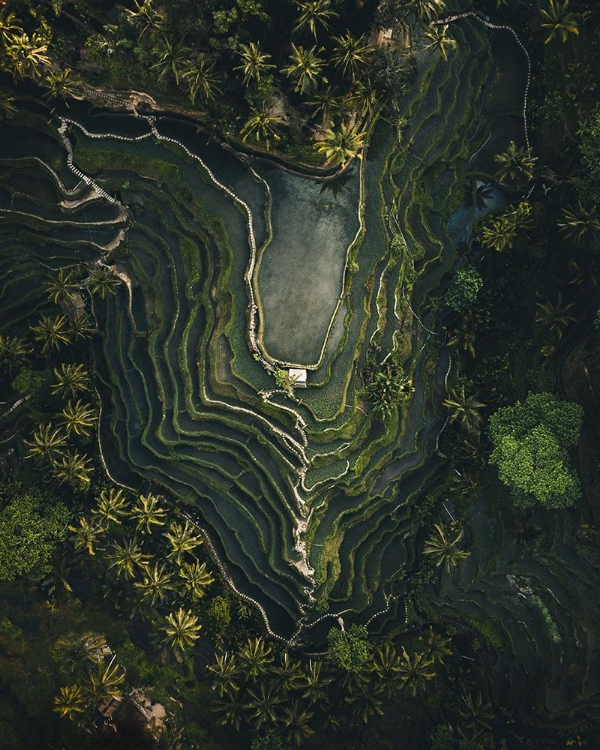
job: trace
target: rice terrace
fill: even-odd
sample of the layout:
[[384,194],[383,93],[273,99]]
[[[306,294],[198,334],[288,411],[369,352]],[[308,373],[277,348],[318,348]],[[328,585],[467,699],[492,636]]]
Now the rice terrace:
[[599,68],[600,7],[581,0],[334,0],[16,0],[0,6],[0,644],[0,734],[9,748],[338,748],[450,749],[595,747],[600,724],[598,659],[600,303],[600,97],[593,72]]

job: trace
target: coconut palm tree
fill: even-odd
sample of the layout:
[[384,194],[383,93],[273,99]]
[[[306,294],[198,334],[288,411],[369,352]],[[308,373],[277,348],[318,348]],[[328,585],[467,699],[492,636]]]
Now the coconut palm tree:
[[70,400],[61,412],[62,418],[59,423],[64,426],[69,437],[73,433],[80,437],[88,438],[97,421],[97,413],[93,406],[78,399],[76,402]]
[[283,73],[295,80],[294,90],[301,95],[315,87],[321,75],[321,72],[325,64],[324,60],[319,55],[320,50],[314,46],[309,49],[302,46],[292,43],[292,53],[290,56],[291,64],[281,69]]
[[452,331],[452,336],[448,342],[448,346],[459,347],[464,351],[469,353],[471,357],[475,358],[475,343],[476,339],[475,322],[473,315],[469,311],[463,318],[459,326]]
[[247,44],[240,44],[237,53],[241,60],[242,64],[234,68],[234,70],[242,70],[244,75],[243,78],[243,85],[248,86],[251,81],[259,82],[261,77],[276,66],[267,61],[271,59],[271,55],[262,51],[260,46],[260,42],[250,42]]
[[544,44],[548,44],[558,35],[562,42],[566,42],[570,33],[577,35],[579,34],[578,24],[576,15],[569,10],[569,0],[548,0],[548,10],[540,8],[540,13],[542,17],[541,27],[548,30]]
[[218,723],[222,726],[230,726],[239,732],[241,728],[242,721],[244,720],[244,712],[245,704],[238,690],[231,690],[227,689],[221,695],[221,699],[214,701],[215,710],[219,715]]
[[219,84],[219,79],[213,64],[207,63],[205,57],[201,55],[194,61],[185,66],[183,76],[189,87],[189,97],[190,101],[194,106],[198,95],[202,101],[207,102],[213,101],[223,92]]
[[380,107],[382,103],[381,94],[375,85],[368,77],[357,82],[347,101],[350,106],[358,110],[361,116],[371,118]]
[[191,611],[186,611],[180,608],[176,612],[169,614],[165,619],[165,624],[161,628],[164,633],[162,640],[165,647],[172,650],[177,660],[181,662],[185,653],[191,649],[200,636],[199,633],[202,627],[197,616],[193,615]]
[[450,646],[451,641],[434,630],[432,626],[429,626],[428,630],[419,636],[419,640],[422,644],[422,648],[426,658],[430,660],[434,664],[443,665],[448,657],[452,655],[453,652]]
[[313,109],[313,117],[321,116],[321,125],[325,128],[329,125],[331,120],[334,115],[338,114],[342,107],[342,102],[336,89],[330,86],[323,87],[316,91],[311,101],[306,104]]
[[0,335],[0,361],[7,371],[9,375],[12,374],[13,368],[19,367],[27,361],[27,355],[31,352],[31,348],[24,338],[13,336]]
[[186,518],[185,524],[171,523],[169,527],[170,531],[164,534],[171,548],[167,556],[168,559],[174,559],[177,565],[181,565],[185,553],[191,552],[202,544],[203,540],[201,536],[197,535],[187,519]]
[[364,35],[357,38],[353,36],[349,31],[346,34],[339,37],[332,37],[335,44],[331,58],[332,63],[341,72],[344,78],[349,73],[352,80],[357,80],[368,63],[370,55],[371,47],[364,40]]
[[59,460],[63,454],[67,444],[66,435],[60,427],[56,428],[50,423],[46,423],[39,426],[37,430],[34,432],[30,441],[24,440],[25,445],[29,446],[28,457],[33,457],[45,460],[52,464]]
[[154,0],[134,0],[135,6],[135,10],[125,9],[128,21],[135,29],[139,31],[138,41],[142,38],[145,33],[153,33],[159,30],[164,23],[164,18],[154,7]]
[[18,36],[23,33],[22,23],[15,15],[14,13],[10,13],[5,7],[0,13],[0,39],[3,47],[5,48],[11,41],[14,36]]
[[171,584],[172,574],[167,571],[165,565],[160,565],[156,563],[152,566],[147,566],[144,570],[144,575],[141,582],[135,582],[134,586],[140,590],[143,600],[149,602],[153,608],[156,604],[164,602],[167,597],[168,592],[173,590],[173,585]]
[[360,151],[364,144],[365,132],[360,132],[354,127],[346,123],[342,123],[337,127],[328,129],[324,131],[322,140],[315,142],[315,147],[318,152],[324,154],[326,158],[326,163],[336,165],[342,165],[360,155]]
[[563,333],[570,323],[577,321],[570,311],[574,308],[572,303],[564,304],[562,295],[559,291],[556,303],[548,302],[538,302],[537,307],[536,322],[538,323],[559,341],[562,339]]
[[506,215],[502,215],[495,218],[490,219],[483,227],[481,231],[481,244],[485,247],[500,252],[512,248],[517,235],[517,228],[511,217]]
[[443,525],[444,524],[434,524],[435,531],[427,538],[424,548],[424,554],[428,554],[433,555],[436,562],[436,568],[445,565],[447,572],[450,572],[451,568],[458,565],[459,561],[469,556],[470,552],[463,551],[458,549],[458,545],[464,535],[464,529],[452,532]]
[[113,524],[121,524],[124,517],[128,516],[128,501],[122,489],[109,488],[101,490],[100,494],[96,499],[96,505],[92,512],[92,516],[98,518],[100,522],[108,525]]
[[50,278],[45,287],[45,291],[51,301],[57,304],[73,300],[79,285],[74,271],[60,268],[57,275]]
[[151,68],[159,71],[158,80],[162,80],[166,75],[171,74],[178,86],[180,82],[180,78],[184,75],[189,58],[190,49],[180,41],[176,42],[165,36],[161,36],[154,51],[158,59],[156,63],[151,66]]
[[369,723],[374,717],[383,715],[382,700],[378,697],[384,690],[383,685],[377,682],[374,683],[357,680],[350,695],[344,698],[345,702],[352,706],[353,710],[352,713],[365,724]]
[[76,714],[84,712],[86,703],[82,688],[79,685],[61,686],[59,693],[54,699],[54,711],[58,713],[63,718],[74,720]]
[[87,339],[92,337],[97,331],[97,330],[90,317],[86,312],[75,316],[70,322],[70,329],[72,334],[75,339]]
[[325,30],[330,28],[330,19],[336,18],[339,14],[331,9],[331,0],[296,0],[295,5],[300,11],[300,15],[292,29],[293,33],[298,33],[307,27],[316,41],[319,27]]
[[486,405],[477,401],[475,396],[466,396],[464,384],[459,391],[450,388],[448,397],[443,401],[443,405],[450,410],[450,414],[449,421],[453,422],[458,419],[467,430],[471,431],[477,428],[481,420],[481,416],[478,411]]
[[67,98],[75,96],[79,91],[78,82],[74,78],[71,68],[60,69],[51,69],[42,81],[42,86],[48,90],[43,96],[48,99],[57,98],[61,98],[66,101]]
[[37,325],[30,327],[33,334],[34,340],[42,343],[42,354],[46,355],[53,349],[59,350],[61,346],[71,344],[71,334],[69,330],[67,317],[63,314],[52,317],[43,315]]
[[238,651],[238,656],[240,668],[247,679],[255,681],[264,674],[273,662],[274,658],[272,652],[272,647],[264,642],[261,637],[260,638],[248,639],[244,645]]
[[103,663],[106,655],[110,653],[105,636],[89,631],[79,634],[70,633],[62,636],[56,641],[53,651],[53,655],[62,671],[66,671],[72,674],[83,674]]
[[151,534],[153,530],[153,526],[163,526],[167,512],[164,508],[160,507],[160,502],[161,498],[151,494],[139,496],[136,504],[129,511],[129,516],[136,521],[136,530],[144,534]]
[[5,53],[9,68],[15,82],[28,77],[36,79],[42,75],[41,71],[44,66],[51,66],[51,62],[47,55],[48,45],[43,39],[42,35],[35,32],[30,36],[25,33],[14,33],[5,44]]
[[224,652],[226,653],[216,655],[214,664],[209,665],[209,671],[214,674],[213,688],[221,696],[228,692],[237,692],[239,689],[238,679],[240,678],[240,674],[236,660],[235,654]]
[[592,238],[600,229],[600,215],[596,206],[584,207],[580,201],[576,207],[562,208],[563,220],[558,222],[559,230],[564,233],[567,237],[572,238],[577,245],[582,245],[587,240]]
[[283,122],[282,118],[273,114],[270,108],[264,106],[259,109],[255,107],[250,107],[250,116],[241,129],[242,140],[245,142],[251,134],[254,134],[254,139],[257,141],[261,140],[265,142],[267,149],[269,149],[271,139],[280,140],[280,136],[277,132],[274,126]]
[[439,14],[445,10],[445,4],[444,0],[410,0],[407,4],[418,20],[423,23],[428,24],[439,16]]
[[398,667],[399,679],[402,687],[411,697],[415,697],[427,684],[431,680],[435,677],[436,671],[433,662],[422,653],[416,652],[410,655],[403,646]]
[[114,663],[114,657],[109,664],[100,663],[95,670],[90,672],[87,680],[84,685],[84,692],[92,699],[96,702],[115,696],[121,695],[122,690],[122,686],[125,680],[125,671],[119,664]]
[[114,568],[118,577],[122,577],[129,581],[134,578],[140,569],[145,570],[151,557],[150,555],[143,552],[142,548],[135,537],[130,539],[125,539],[122,545],[115,541],[111,546],[112,552],[107,556],[110,561],[108,567],[109,569]]
[[103,300],[109,295],[114,295],[116,292],[116,287],[121,283],[121,279],[115,274],[112,268],[103,265],[94,267],[90,273],[88,278],[85,283],[92,294],[97,295]]
[[289,692],[297,690],[303,678],[303,672],[301,663],[297,660],[290,658],[289,653],[285,651],[281,654],[280,663],[272,668],[273,676],[269,681],[285,694]]
[[291,747],[298,747],[304,743],[304,741],[314,733],[314,729],[310,725],[310,719],[314,716],[314,712],[310,711],[307,707],[303,706],[301,701],[294,698],[284,706],[281,720],[284,727],[284,735]]
[[444,60],[448,60],[448,50],[457,48],[457,43],[455,39],[449,37],[447,33],[449,28],[448,23],[440,26],[432,26],[428,28],[424,35],[430,42],[424,48],[428,50],[436,50],[440,53]]
[[326,687],[333,682],[333,678],[323,673],[323,662],[317,661],[310,659],[298,681],[298,689],[302,691],[301,694],[310,704],[324,702],[326,698]]
[[378,683],[385,691],[388,698],[394,698],[400,684],[399,677],[399,672],[400,658],[392,643],[386,642],[383,646],[376,649],[373,657],[372,668]]
[[506,151],[496,155],[494,159],[500,166],[495,176],[502,182],[511,181],[518,184],[522,179],[529,180],[533,179],[533,174],[537,160],[537,157],[532,157],[526,148],[518,148],[515,142],[511,140]]
[[460,498],[467,498],[471,497],[476,493],[480,483],[477,475],[467,470],[463,469],[461,471],[455,469],[450,483],[449,491]]
[[75,534],[74,547],[76,551],[81,551],[85,550],[91,556],[95,556],[95,547],[100,537],[104,535],[106,530],[103,524],[96,521],[90,522],[84,517],[79,518],[79,526],[68,525],[68,529]]
[[283,701],[283,696],[277,693],[273,686],[267,686],[263,681],[255,688],[249,688],[247,692],[248,699],[245,708],[250,712],[250,720],[255,728],[259,729],[263,724],[272,725],[278,720],[277,706]]
[[76,488],[87,490],[91,482],[91,476],[94,470],[92,462],[87,456],[83,456],[76,452],[68,450],[53,464],[53,473],[61,483],[65,482]]
[[54,368],[55,383],[51,387],[51,393],[66,397],[70,397],[74,398],[79,392],[85,392],[90,390],[90,373],[83,364],[71,364],[63,363],[58,367]]
[[201,564],[196,559],[192,562],[184,562],[179,569],[179,574],[184,581],[185,588],[190,592],[193,600],[197,600],[204,597],[207,587],[214,582],[214,576],[206,568],[206,563]]

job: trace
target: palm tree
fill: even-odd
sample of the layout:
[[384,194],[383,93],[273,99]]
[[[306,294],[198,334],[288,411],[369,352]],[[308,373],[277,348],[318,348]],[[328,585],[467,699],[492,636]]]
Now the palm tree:
[[330,9],[331,4],[331,0],[296,0],[295,4],[300,11],[300,16],[291,30],[296,33],[307,27],[316,41],[319,26],[326,30],[330,28],[329,19],[333,19],[340,14]]
[[4,48],[10,43],[13,37],[22,34],[23,30],[21,22],[15,15],[14,13],[10,13],[4,8],[0,13],[0,39]]
[[128,515],[128,501],[122,489],[108,488],[110,489],[103,489],[100,494],[96,499],[96,506],[92,511],[92,515],[99,518],[102,522],[118,524],[122,524],[122,518]]
[[358,679],[350,695],[345,697],[345,702],[353,706],[353,714],[365,724],[369,723],[374,717],[383,715],[382,702],[378,696],[384,690],[383,685],[376,683],[372,684]]
[[532,157],[526,148],[518,148],[513,140],[511,140],[506,151],[496,155],[494,159],[500,166],[496,174],[497,178],[502,182],[507,180],[516,182],[518,183],[523,177],[527,180],[533,179],[533,172],[537,161],[537,157]]
[[4,91],[0,91],[0,121],[4,122],[4,121],[13,117],[16,113],[18,109],[14,106],[15,98],[11,93]]
[[134,579],[139,569],[145,570],[151,556],[143,552],[141,547],[134,536],[134,538],[124,540],[122,545],[115,541],[112,545],[112,552],[108,556],[109,562],[108,569],[115,568],[118,577],[123,577],[127,580]]
[[332,677],[322,674],[323,668],[323,663],[319,661],[314,661],[311,659],[298,681],[298,689],[302,690],[302,697],[308,700],[309,704],[316,703],[322,703],[326,698],[326,692],[325,688],[333,681]]
[[91,475],[94,470],[91,460],[85,456],[81,456],[78,452],[66,451],[53,465],[53,474],[58,478],[61,483],[66,482],[75,488],[83,489],[87,489],[91,482]]
[[578,36],[579,32],[576,15],[569,11],[569,0],[549,0],[548,10],[540,9],[540,13],[542,17],[541,27],[549,30],[546,38],[544,44],[548,44],[558,35],[563,43],[567,41],[570,32]]
[[57,304],[64,302],[73,300],[79,285],[73,270],[67,270],[64,268],[60,268],[57,276],[50,278],[45,287],[45,291],[51,301]]
[[95,334],[97,330],[90,317],[87,313],[77,315],[71,320],[70,329],[75,339],[85,339],[90,338]]
[[419,21],[427,24],[436,19],[445,8],[445,4],[444,0],[409,0],[408,5]]
[[130,517],[136,520],[136,530],[144,534],[153,532],[153,526],[163,526],[165,522],[164,519],[168,512],[159,505],[161,498],[151,494],[147,495],[141,495],[138,497],[137,504],[132,507],[129,512]]
[[218,723],[222,726],[231,726],[239,732],[244,718],[244,710],[245,706],[238,690],[233,690],[227,689],[221,695],[221,700],[214,701],[215,711],[221,714]]
[[58,367],[54,368],[55,383],[51,387],[51,393],[59,395],[63,397],[74,397],[80,392],[90,391],[90,372],[85,368],[83,364],[71,364],[63,363]]
[[15,81],[21,80],[27,77],[37,80],[41,75],[41,67],[46,66],[51,66],[51,62],[47,55],[48,45],[43,39],[42,35],[35,32],[30,37],[27,33],[13,34],[5,45],[5,54],[8,61],[8,65]]
[[477,475],[467,470],[458,471],[458,469],[455,469],[453,474],[449,491],[453,493],[460,498],[468,498],[473,496],[476,492],[479,486],[479,479]]
[[206,563],[201,564],[196,560],[192,562],[184,562],[179,569],[179,575],[184,579],[185,587],[191,594],[193,600],[197,600],[203,597],[206,593],[205,589],[214,582],[214,577],[206,568]]
[[270,139],[281,140],[274,126],[282,122],[282,118],[272,114],[271,110],[263,106],[261,109],[252,106],[250,109],[250,116],[241,129],[240,132],[244,143],[252,132],[256,141],[264,140],[268,150],[270,147]]
[[171,584],[172,574],[166,571],[165,566],[156,563],[151,567],[149,566],[144,569],[144,576],[141,582],[135,582],[134,586],[140,590],[143,600],[149,601],[153,608],[157,603],[162,603],[166,599],[168,591],[173,590],[173,585]]
[[289,744],[293,747],[299,747],[310,736],[315,733],[309,723],[314,713],[307,708],[297,699],[293,699],[283,707],[283,712],[282,721],[285,728],[285,736]]
[[264,642],[261,637],[260,638],[248,639],[244,645],[239,649],[238,654],[241,669],[247,678],[254,681],[265,672],[265,670],[273,663],[272,647]]
[[483,697],[480,692],[474,697],[471,692],[462,694],[463,707],[459,708],[460,723],[459,732],[462,736],[468,739],[478,734],[483,729],[489,730],[491,726],[490,722],[494,719],[491,703],[484,701]]
[[537,302],[538,311],[536,315],[536,322],[540,323],[542,327],[555,336],[560,342],[564,331],[571,322],[575,322],[576,318],[570,313],[573,307],[573,303],[564,304],[562,295],[559,291],[556,303],[547,302]]
[[31,330],[36,341],[43,342],[42,347],[42,354],[47,355],[52,348],[59,350],[62,345],[69,345],[71,342],[71,335],[68,326],[68,321],[64,313],[53,317],[43,315],[36,326],[31,326]]
[[451,423],[458,419],[469,431],[474,430],[479,424],[481,420],[479,409],[485,407],[485,404],[478,402],[474,396],[465,396],[465,388],[463,384],[459,392],[453,389],[449,390],[449,396],[443,401],[443,405],[451,411],[449,419]]
[[495,250],[499,252],[512,248],[517,234],[517,227],[509,215],[502,215],[489,220],[483,227],[481,233],[481,243],[484,247]]
[[79,518],[79,528],[69,525],[68,529],[75,534],[74,547],[76,551],[83,550],[87,551],[90,556],[95,555],[95,546],[100,536],[104,535],[106,530],[103,524],[95,521],[91,522],[84,517]]
[[71,399],[61,412],[62,416],[60,423],[65,427],[68,437],[73,433],[80,437],[88,437],[95,425],[97,420],[97,412],[90,404],[85,403],[78,399],[75,403]]
[[125,9],[128,21],[139,31],[138,42],[146,32],[152,33],[160,29],[164,22],[164,18],[153,6],[153,0],[134,0],[135,4],[135,10]]
[[324,131],[322,140],[316,142],[315,147],[318,152],[324,154],[326,158],[326,163],[337,165],[342,165],[360,155],[359,153],[364,144],[365,132],[358,132],[358,130],[347,123],[343,123],[338,127],[334,128],[330,128]]
[[430,26],[424,35],[429,40],[429,44],[425,45],[425,49],[437,49],[445,61],[448,59],[448,51],[457,47],[457,41],[447,35],[448,29],[448,23],[441,26]]
[[168,559],[174,559],[177,565],[181,565],[183,557],[187,552],[191,552],[203,543],[202,537],[196,534],[186,518],[185,525],[174,523],[170,523],[170,532],[164,534],[171,548],[170,552],[167,554]]
[[281,72],[295,80],[294,90],[301,95],[315,87],[325,63],[323,59],[319,57],[319,50],[314,46],[308,49],[300,45],[297,46],[292,42],[292,55],[290,56],[291,64],[283,68]]
[[30,441],[24,440],[25,445],[29,446],[28,457],[42,458],[52,464],[59,460],[64,453],[63,449],[67,446],[66,435],[61,428],[56,428],[50,423],[39,425],[39,428],[34,432]]
[[359,111],[361,116],[371,118],[375,112],[382,104],[380,93],[372,81],[368,78],[357,82],[353,91],[347,99],[348,104]]
[[54,711],[58,713],[63,718],[74,719],[76,713],[82,713],[85,709],[86,702],[84,697],[82,688],[79,685],[61,686],[59,693],[54,699]]
[[472,313],[468,313],[462,320],[459,326],[453,330],[451,339],[448,342],[448,346],[454,346],[459,347],[464,351],[469,353],[471,357],[475,358],[475,342],[476,338],[475,323]]
[[240,689],[237,680],[240,675],[236,661],[235,654],[225,653],[215,655],[215,662],[208,667],[215,677],[212,690],[216,690],[221,697],[227,692],[236,692]]
[[600,218],[597,207],[594,205],[588,208],[584,208],[580,201],[575,208],[570,207],[562,209],[564,220],[558,222],[559,230],[563,232],[567,237],[573,238],[574,242],[578,245],[584,244],[584,242],[594,236],[594,234],[600,230]]
[[108,294],[114,295],[116,291],[116,287],[121,283],[121,279],[115,274],[111,268],[103,265],[104,266],[96,266],[90,273],[88,278],[85,283],[92,294],[97,294],[103,301]]
[[333,115],[338,113],[342,107],[342,103],[336,90],[330,86],[328,86],[318,90],[314,95],[313,99],[306,104],[313,109],[313,118],[321,114],[321,123],[324,128],[329,125]]
[[301,663],[297,660],[291,659],[288,652],[284,651],[281,655],[281,663],[273,668],[274,676],[273,683],[281,691],[286,694],[291,691],[297,690],[304,676]]
[[91,669],[95,668],[104,661],[105,656],[110,653],[105,636],[89,631],[79,634],[70,633],[60,637],[55,643],[53,655],[62,671],[73,673],[84,674]]
[[411,697],[415,697],[424,687],[429,681],[435,677],[436,672],[432,661],[423,654],[418,652],[411,655],[407,652],[405,648],[402,648],[402,654],[398,665],[399,679],[402,686],[408,693]]
[[150,67],[159,71],[158,81],[162,80],[169,72],[173,77],[178,86],[180,82],[180,78],[184,75],[189,58],[189,54],[190,50],[184,45],[182,41],[175,42],[167,37],[161,36],[154,51],[158,57],[158,61]]
[[469,556],[470,552],[459,550],[457,546],[464,536],[464,530],[462,529],[452,534],[443,524],[434,524],[435,531],[427,538],[424,548],[424,554],[429,554],[433,555],[436,562],[436,568],[445,565],[447,572],[450,572],[451,568],[457,565],[459,561]]
[[190,101],[194,106],[198,95],[205,102],[213,101],[222,91],[218,82],[218,75],[215,73],[214,64],[207,64],[205,56],[200,56],[193,63],[189,63],[185,68],[183,75],[189,86],[189,97]]
[[247,695],[249,700],[244,707],[249,710],[251,722],[256,729],[260,728],[263,724],[272,725],[277,721],[277,706],[282,702],[283,697],[277,693],[273,686],[266,686],[264,682],[261,682],[257,689],[248,688]]
[[272,56],[267,53],[263,53],[260,46],[260,42],[251,42],[247,44],[241,44],[238,50],[238,54],[241,58],[242,64],[234,68],[234,70],[242,70],[244,74],[243,81],[243,86],[248,86],[251,81],[259,82],[262,75],[267,73],[267,71],[275,68],[276,66],[267,62]]
[[376,676],[377,682],[386,692],[387,698],[393,698],[399,686],[399,672],[400,658],[391,642],[386,642],[383,646],[376,649],[373,659],[372,666],[373,671]]
[[333,41],[336,42],[332,55],[331,60],[334,66],[339,69],[345,78],[349,72],[352,80],[356,80],[368,62],[371,49],[369,45],[364,42],[364,35],[357,38],[353,36],[349,31],[343,36],[337,37],[333,37]]
[[13,336],[0,335],[0,361],[7,370],[9,375],[12,374],[13,368],[24,364],[31,349],[24,338]]
[[95,671],[91,671],[84,687],[84,691],[96,702],[113,696],[117,696],[121,695],[121,687],[125,680],[125,670],[118,664],[113,664],[114,659],[108,664],[100,663]]
[[61,70],[55,69],[51,69],[42,81],[42,85],[48,90],[44,96],[49,99],[54,98],[61,98],[65,100],[69,97],[75,96],[79,90],[78,83],[73,77],[71,68],[66,68]]
[[418,638],[421,641],[425,656],[428,659],[434,664],[443,665],[447,657],[451,655],[453,652],[449,645],[451,642],[449,638],[446,638],[434,630],[430,625],[427,631]]
[[166,618],[166,624],[160,628],[165,632],[162,641],[165,646],[173,651],[175,656],[178,661],[182,662],[182,656],[193,646],[200,636],[199,633],[202,627],[198,620],[197,616],[193,615],[191,611],[185,611],[180,607],[176,612],[169,614]]

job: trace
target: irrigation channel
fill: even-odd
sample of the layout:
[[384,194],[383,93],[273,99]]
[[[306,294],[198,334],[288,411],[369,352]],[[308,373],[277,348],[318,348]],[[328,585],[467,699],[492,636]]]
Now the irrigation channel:
[[[107,264],[123,281],[115,296],[93,303],[100,334],[93,343],[101,408],[99,451],[107,472],[116,482],[136,489],[148,480],[176,497],[188,518],[200,527],[223,578],[261,612],[270,634],[292,644],[321,643],[340,614],[382,634],[411,626],[418,615],[407,595],[427,531],[426,496],[436,486],[443,459],[436,447],[446,416],[442,407],[450,361],[428,302],[459,259],[455,243],[469,232],[477,211],[462,203],[465,183],[494,173],[493,155],[523,136],[522,107],[527,71],[480,19],[468,17],[450,25],[459,47],[447,62],[423,49],[417,56],[418,74],[407,92],[384,111],[370,137],[365,157],[339,180],[316,181],[262,160],[242,158],[212,142],[192,122],[132,105],[117,94],[92,107],[82,101],[52,112],[37,99],[24,100],[15,121],[3,125],[0,158],[6,178],[0,187],[0,269],[6,281],[0,311],[17,323],[44,309],[43,283],[47,271],[80,262]],[[509,503],[487,494],[474,503],[465,524],[469,557],[450,573],[443,572],[426,590],[427,605],[436,618],[468,619],[507,648],[495,667],[498,690],[532,708],[544,704],[560,711],[576,692],[569,667],[586,646],[585,623],[593,613],[585,576],[570,576],[581,562],[557,543],[552,518],[543,518],[544,564],[517,556],[513,539],[502,530],[514,527]],[[414,390],[384,422],[362,394],[362,375],[369,350],[380,360],[395,350]],[[289,395],[276,386],[272,371],[285,363],[308,368],[308,386]],[[536,675],[542,654],[550,667],[539,696],[529,696],[527,674]],[[546,633],[539,620],[544,600],[553,605],[554,629]],[[573,601],[582,615],[573,626]]]

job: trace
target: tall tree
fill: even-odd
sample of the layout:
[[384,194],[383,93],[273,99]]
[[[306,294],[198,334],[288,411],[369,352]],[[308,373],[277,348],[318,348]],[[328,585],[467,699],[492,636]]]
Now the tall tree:
[[300,11],[300,15],[292,29],[294,33],[300,32],[307,27],[316,41],[319,29],[328,30],[330,27],[330,20],[338,16],[338,13],[331,9],[331,0],[296,0],[295,4]]
[[134,585],[141,593],[142,599],[149,602],[153,607],[160,603],[164,602],[168,596],[168,592],[173,590],[172,579],[172,574],[167,571],[165,565],[160,565],[156,563],[152,566],[147,566],[144,570],[144,574],[141,582],[135,582]]
[[165,623],[162,627],[164,634],[162,641],[166,648],[170,649],[174,654],[178,661],[182,661],[184,656],[194,645],[200,636],[200,631],[202,627],[197,616],[193,615],[191,611],[186,611],[181,607],[175,612],[167,615]]
[[151,534],[154,526],[164,526],[167,513],[166,509],[160,506],[160,502],[161,498],[152,494],[139,496],[135,505],[130,508],[129,513],[130,517],[136,521],[136,530],[144,534]]
[[428,28],[424,35],[429,42],[425,47],[425,49],[437,50],[444,60],[448,60],[448,54],[449,50],[457,48],[457,44],[456,40],[448,36],[448,23],[441,26],[432,26]]
[[170,550],[167,555],[168,559],[174,559],[177,565],[181,565],[185,554],[191,552],[202,544],[203,540],[201,536],[195,533],[194,529],[186,518],[185,524],[175,523],[171,523],[169,529],[164,535],[170,546]]
[[417,652],[410,654],[403,647],[399,665],[399,678],[402,686],[412,698],[414,697],[435,677],[436,671],[432,661],[426,657],[423,653]]
[[43,68],[52,64],[47,54],[48,44],[39,33],[35,32],[30,37],[27,33],[13,34],[5,44],[5,52],[8,68],[16,82],[27,77],[37,79],[41,77]]
[[111,488],[107,489],[101,489],[100,495],[96,497],[96,505],[92,511],[92,516],[99,519],[101,523],[108,525],[113,524],[120,525],[128,514],[128,509],[129,503],[122,489]]
[[179,576],[183,579],[185,587],[190,593],[194,601],[204,597],[207,587],[214,582],[214,576],[206,568],[206,563],[200,563],[196,559],[192,562],[183,562],[179,570]]
[[109,569],[114,568],[118,576],[130,580],[134,578],[140,569],[144,571],[151,556],[143,552],[142,548],[135,537],[130,539],[125,539],[121,545],[116,540],[111,546],[113,551],[108,554],[109,564]]
[[576,15],[569,10],[569,0],[548,0],[548,9],[540,8],[540,13],[542,17],[541,27],[547,30],[547,35],[544,44],[550,43],[558,35],[563,43],[566,42],[570,34],[578,35],[579,31],[577,19]]
[[494,159],[500,166],[495,176],[502,182],[510,181],[519,184],[523,179],[528,180],[532,179],[537,159],[536,157],[532,157],[527,149],[517,147],[515,141],[510,140],[506,151],[496,155]]
[[0,335],[0,361],[10,375],[14,369],[26,363],[29,354],[31,349],[26,340],[20,337],[4,335]]
[[34,432],[30,441],[24,440],[25,445],[29,447],[28,456],[44,460],[52,464],[58,461],[64,453],[64,451],[67,446],[66,433],[59,427],[54,427],[50,422],[39,426],[37,430]]
[[282,69],[283,73],[295,80],[294,91],[300,94],[304,94],[314,88],[318,82],[321,76],[321,72],[325,64],[324,60],[319,55],[319,50],[314,46],[309,49],[302,46],[292,43],[292,53],[290,57],[291,63]]
[[163,80],[166,76],[170,74],[179,86],[180,80],[185,73],[190,51],[181,40],[176,42],[167,36],[161,35],[155,48],[155,54],[159,60],[150,67],[158,71],[158,81]]
[[88,437],[95,425],[97,420],[97,412],[90,404],[83,402],[80,399],[75,402],[71,399],[62,410],[60,423],[66,430],[68,437],[73,433],[80,437]]
[[315,142],[315,147],[318,152],[324,154],[326,158],[326,163],[334,165],[342,165],[360,155],[360,151],[364,144],[365,132],[359,132],[357,128],[347,123],[342,123],[338,126],[325,130],[323,134],[323,139]]
[[52,393],[65,397],[75,398],[79,394],[90,390],[90,373],[83,364],[75,364],[61,363],[58,367],[54,368],[55,383],[51,387]]
[[183,75],[189,87],[189,99],[193,106],[198,98],[207,103],[214,101],[222,92],[219,82],[219,78],[214,66],[212,63],[208,63],[205,56],[201,55],[195,60],[187,64],[184,69]]
[[274,659],[272,652],[272,647],[266,643],[262,638],[248,639],[238,650],[238,657],[240,668],[249,680],[255,681],[263,675],[267,668],[269,668]]
[[250,107],[250,116],[241,128],[240,133],[244,142],[252,133],[256,141],[263,140],[268,150],[270,147],[270,143],[272,139],[279,140],[281,138],[274,126],[282,122],[282,118],[274,114],[271,109],[263,105],[263,108]]
[[49,354],[52,349],[58,350],[64,345],[69,345],[71,342],[71,334],[69,330],[68,321],[64,313],[53,317],[43,315],[37,325],[31,327],[34,339],[42,344],[42,354]]
[[437,567],[444,565],[447,572],[450,572],[451,568],[457,565],[461,559],[465,559],[471,553],[459,549],[458,545],[464,537],[464,530],[452,531],[447,528],[444,524],[434,523],[434,530],[427,538],[424,547],[424,554],[432,555],[436,562]]
[[76,489],[86,490],[91,485],[91,476],[94,470],[91,460],[86,455],[80,455],[77,451],[67,450],[53,463],[53,473],[59,480],[62,483],[66,482]]
[[121,279],[116,275],[112,268],[102,265],[94,267],[90,272],[88,277],[85,283],[92,294],[97,295],[104,300],[109,295],[114,295],[116,292],[116,287],[121,283]]
[[449,420],[451,423],[457,420],[469,431],[475,430],[479,425],[482,418],[479,412],[486,405],[476,400],[476,396],[466,396],[464,384],[459,390],[450,389],[448,395],[443,402],[443,406],[447,408],[450,412]]
[[243,71],[243,85],[248,86],[250,82],[254,81],[258,83],[263,75],[276,66],[267,61],[271,59],[271,55],[263,52],[260,46],[260,42],[250,42],[247,44],[241,44],[238,50],[238,54],[241,60],[241,64],[233,69]]
[[371,50],[370,46],[365,42],[364,35],[359,37],[354,37],[349,31],[346,34],[339,37],[332,37],[335,44],[332,55],[331,60],[334,66],[346,77],[349,73],[352,80],[358,79],[361,73],[368,64]]
[[61,686],[59,693],[54,699],[54,710],[63,718],[74,720],[77,714],[83,713],[85,709],[86,703],[85,697],[81,686],[77,685]]

